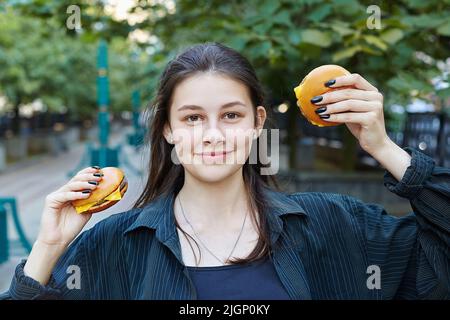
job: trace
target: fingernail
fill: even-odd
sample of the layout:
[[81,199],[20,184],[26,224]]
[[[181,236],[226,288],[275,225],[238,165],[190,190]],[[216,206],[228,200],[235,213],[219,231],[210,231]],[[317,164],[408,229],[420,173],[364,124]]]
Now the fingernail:
[[321,120],[322,119],[326,119],[330,118],[330,115],[328,114],[326,115],[320,115]]
[[98,185],[98,182],[96,181],[88,181],[88,183],[94,185]]
[[83,190],[82,193],[84,194],[91,193],[91,190]]
[[314,111],[318,114],[325,112],[327,109],[327,107],[321,107],[317,109]]
[[321,96],[317,96],[313,97],[310,101],[313,103],[317,103],[321,101],[322,101],[323,97]]
[[98,170],[101,168],[98,166],[90,166],[93,168]]
[[96,177],[102,177],[105,175],[102,173],[94,173],[93,175]]
[[324,85],[327,87],[329,87],[335,84],[336,80],[334,79],[327,81]]

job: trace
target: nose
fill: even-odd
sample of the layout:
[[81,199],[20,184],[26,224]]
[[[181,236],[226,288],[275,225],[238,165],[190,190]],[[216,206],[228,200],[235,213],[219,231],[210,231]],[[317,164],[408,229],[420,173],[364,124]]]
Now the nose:
[[203,135],[203,144],[206,145],[215,145],[217,144],[225,141],[225,138],[222,132],[219,128],[215,127],[211,127],[207,129],[206,129]]

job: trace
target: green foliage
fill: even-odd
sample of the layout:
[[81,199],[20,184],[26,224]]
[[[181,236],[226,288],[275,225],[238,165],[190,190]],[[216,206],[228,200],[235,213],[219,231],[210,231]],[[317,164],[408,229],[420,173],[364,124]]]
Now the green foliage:
[[[160,5],[154,5],[149,1],[140,1],[134,9],[152,12],[159,10],[159,15],[155,15],[138,26],[157,35],[167,52],[177,51],[190,44],[207,41],[223,42],[240,51],[254,64],[260,77],[276,98],[293,101],[292,88],[296,86],[303,76],[313,68],[321,64],[336,63],[363,75],[383,92],[389,102],[405,102],[410,99],[412,90],[419,90],[421,96],[426,97],[435,89],[430,85],[429,70],[437,70],[436,62],[448,58],[450,51],[449,39],[450,31],[448,1],[419,1],[413,0],[400,2],[343,0],[339,1],[289,0],[205,1],[177,0],[175,13]],[[365,23],[372,13],[367,13],[367,7],[377,3],[381,9],[381,29],[369,29]],[[417,50],[433,58],[430,63],[417,58]]]
[[[96,46],[99,39],[106,39],[110,45],[109,57],[111,94],[111,109],[117,112],[130,109],[131,92],[136,88],[141,89],[143,102],[153,97],[159,75],[166,63],[181,50],[191,44],[208,41],[222,42],[241,52],[251,61],[271,98],[276,101],[288,100],[295,107],[293,89],[310,70],[319,65],[333,63],[340,64],[352,72],[360,73],[384,93],[386,104],[408,102],[412,96],[429,97],[435,90],[430,80],[439,74],[437,64],[449,57],[450,45],[449,1],[435,0],[372,1],[366,0],[243,0],[174,0],[175,9],[164,4],[169,2],[136,0],[131,12],[145,15],[144,21],[131,26],[125,21],[117,21],[105,13],[104,0],[77,0],[82,12],[82,33],[65,28],[67,6],[74,4],[69,0],[7,0],[0,5],[0,95],[6,95],[11,105],[30,102],[39,97],[54,111],[65,105],[80,118],[93,116],[96,110],[95,71]],[[127,40],[127,35],[137,28],[157,37],[158,42],[137,44]],[[381,29],[368,29],[367,21],[371,14],[366,9],[373,4],[381,7]],[[450,90],[443,89],[435,93],[442,99],[449,97]]]
[[[50,111],[63,111],[67,108],[75,119],[93,118],[97,112],[96,85],[96,53],[98,41],[102,36],[110,41],[109,56],[111,95],[111,110],[117,112],[131,109],[131,92],[142,85],[143,66],[148,63],[140,49],[130,44],[123,35],[126,30],[117,33],[107,26],[99,32],[92,29],[93,21],[82,19],[82,32],[78,33],[65,27],[65,20],[68,16],[65,5],[69,1],[46,1],[30,0],[28,1],[8,1],[9,6],[0,11],[0,71],[0,95],[6,96],[11,108],[40,99]],[[97,12],[98,8],[93,6],[90,10],[86,7],[86,11]]]
[[[433,0],[429,1],[417,0],[390,1],[354,0],[325,1],[321,0],[248,0],[244,1],[200,0],[175,0],[175,11],[153,1],[136,1],[135,12],[146,11],[150,18],[136,26],[157,36],[162,46],[161,53],[168,60],[185,47],[199,42],[214,41],[224,43],[243,53],[251,62],[273,102],[288,101],[292,107],[288,111],[291,120],[298,114],[293,89],[310,70],[322,64],[339,64],[354,73],[360,73],[384,94],[386,106],[393,104],[406,104],[413,97],[430,98],[434,92],[440,98],[448,97],[450,91],[446,89],[436,91],[430,80],[438,75],[438,62],[447,59],[450,54],[450,44],[449,1]],[[293,119],[289,127],[290,165],[295,166],[297,136]],[[381,12],[381,29],[368,28],[368,18],[375,14],[367,8],[373,4],[379,5]],[[395,121],[395,115],[385,111],[388,126]],[[356,141],[352,139],[346,142],[345,150],[352,150]],[[353,162],[349,160],[348,166],[353,167]]]

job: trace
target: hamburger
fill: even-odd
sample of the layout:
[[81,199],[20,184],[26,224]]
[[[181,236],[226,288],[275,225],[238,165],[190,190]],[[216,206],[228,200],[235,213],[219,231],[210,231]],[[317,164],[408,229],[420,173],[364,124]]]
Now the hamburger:
[[326,87],[324,84],[328,81],[344,75],[348,75],[351,73],[339,65],[324,65],[314,69],[304,77],[300,84],[294,89],[295,94],[297,99],[297,103],[303,116],[312,124],[320,127],[341,125],[341,123],[332,122],[321,119],[314,111],[321,106],[314,104],[310,101],[313,97],[318,96],[330,91],[348,88],[348,86],[333,88]]
[[112,206],[121,200],[128,187],[128,182],[122,170],[115,167],[107,167],[100,169],[104,176],[99,182],[98,186],[91,193],[87,199],[78,199],[71,202],[77,213],[87,213],[85,214],[100,212]]

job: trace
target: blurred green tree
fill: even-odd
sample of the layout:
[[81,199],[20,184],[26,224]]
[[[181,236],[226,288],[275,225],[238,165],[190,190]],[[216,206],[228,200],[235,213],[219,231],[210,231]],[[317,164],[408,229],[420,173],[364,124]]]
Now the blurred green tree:
[[[147,63],[141,49],[134,46],[127,40],[128,24],[116,22],[101,11],[94,1],[83,1],[82,29],[78,31],[68,29],[65,24],[68,15],[65,11],[70,1],[44,1],[34,0],[14,1],[10,0],[0,11],[0,81],[0,94],[6,97],[14,112],[13,131],[19,133],[19,110],[21,105],[40,99],[50,111],[63,111],[67,109],[73,119],[81,119],[93,118],[97,112],[96,101],[96,47],[99,39],[104,38],[112,43],[109,54],[112,111],[118,112],[131,109],[131,91],[140,85],[141,74],[146,70],[141,66]],[[103,24],[99,28],[98,23]]]
[[[275,101],[288,101],[290,106],[288,110],[290,121],[290,163],[293,168],[296,160],[295,152],[298,134],[294,119],[299,115],[292,90],[310,70],[319,65],[333,63],[342,65],[352,72],[361,74],[376,86],[384,93],[386,105],[408,102],[412,97],[428,97],[430,93],[436,92],[430,80],[442,73],[437,64],[450,57],[450,43],[449,0],[437,0],[423,1],[415,0],[391,1],[346,0],[334,1],[312,0],[261,0],[231,1],[211,0],[206,1],[192,0],[178,0],[169,2],[153,1],[137,1],[132,11],[146,15],[146,19],[135,27],[147,30],[160,39],[160,49],[168,59],[182,47],[194,43],[209,41],[222,42],[242,52],[254,65],[271,98]],[[380,29],[373,29],[370,22],[374,15],[371,5],[378,5],[381,13]],[[345,152],[349,156],[345,162],[348,168],[352,168],[355,162],[354,152]],[[347,150],[354,150],[354,139],[347,139]],[[442,97],[450,97],[450,88],[437,93]],[[390,118],[389,109],[385,115]]]
[[[92,115],[95,108],[95,46],[100,37],[110,42],[111,110],[118,111],[129,108],[131,91],[141,88],[143,100],[152,98],[157,84],[158,75],[167,62],[183,48],[191,44],[208,41],[222,42],[242,52],[253,64],[268,93],[270,104],[288,102],[290,161],[291,167],[295,167],[297,142],[300,137],[295,118],[300,116],[296,107],[293,89],[310,70],[319,65],[330,63],[340,64],[352,72],[360,73],[384,93],[386,105],[407,103],[414,97],[429,97],[433,92],[442,100],[449,99],[450,89],[436,90],[430,80],[442,74],[440,64],[449,57],[450,45],[449,0],[404,0],[395,2],[360,0],[248,0],[244,1],[198,0],[136,0],[129,13],[139,16],[138,22],[118,21],[106,12],[104,0],[78,0],[82,13],[82,32],[65,28],[68,6],[72,4],[70,0],[6,0],[0,8],[0,93],[6,95],[11,103],[16,106],[39,97],[43,97],[48,105],[56,107],[65,105],[82,117]],[[347,136],[345,166],[352,168],[355,160],[354,141]],[[149,41],[129,42],[126,37],[136,29],[147,33]],[[374,15],[373,8],[381,10],[380,28],[370,28]],[[385,113],[389,123],[391,116],[388,107]]]

